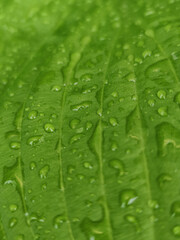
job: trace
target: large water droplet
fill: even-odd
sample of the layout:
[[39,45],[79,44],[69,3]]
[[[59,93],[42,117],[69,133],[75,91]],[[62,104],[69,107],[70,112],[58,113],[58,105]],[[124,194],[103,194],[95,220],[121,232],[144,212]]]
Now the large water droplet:
[[17,210],[18,206],[15,204],[11,204],[9,207],[9,208],[11,212],[15,212]]
[[43,142],[43,140],[44,140],[42,135],[38,135],[36,136],[31,137],[27,140],[27,144],[31,146],[33,146],[39,143]]
[[164,117],[168,115],[167,111],[167,107],[161,107],[158,109],[158,113],[159,115]]

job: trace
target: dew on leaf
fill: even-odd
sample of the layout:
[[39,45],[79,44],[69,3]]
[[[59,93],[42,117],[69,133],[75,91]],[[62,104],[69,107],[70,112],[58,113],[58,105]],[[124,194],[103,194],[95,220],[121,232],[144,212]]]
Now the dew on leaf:
[[80,180],[82,180],[86,177],[82,174],[77,174],[77,176],[76,177]]
[[77,127],[80,122],[80,120],[76,118],[76,119],[71,120],[70,123],[70,127],[73,129],[77,128]]
[[174,100],[174,102],[179,105],[180,105],[180,92],[179,92],[175,95]]
[[116,151],[118,148],[117,144],[114,142],[113,142],[111,146],[111,150],[114,151]]
[[71,106],[71,110],[76,111],[82,110],[87,108],[93,103],[90,101],[85,101],[79,104],[73,105]]
[[86,130],[88,130],[92,128],[92,122],[89,122],[89,120],[86,124]]
[[42,135],[39,135],[35,136],[28,138],[27,143],[28,145],[33,146],[39,143],[43,142],[43,136]]
[[118,125],[117,119],[115,118],[110,118],[109,120],[110,124],[114,127]]
[[50,169],[49,165],[46,165],[42,168],[41,169],[39,172],[39,174],[40,178],[44,179],[47,178],[48,174],[48,173]]
[[154,99],[150,99],[148,100],[148,104],[150,107],[154,107],[155,103],[155,100]]
[[148,202],[148,206],[153,209],[158,209],[159,207],[159,205],[157,201],[155,200],[149,200]]
[[172,216],[179,217],[180,215],[180,199],[179,201],[175,201],[171,206],[171,212]]
[[92,80],[92,74],[85,74],[83,75],[82,75],[80,79],[82,80],[80,81],[87,82],[88,82]]
[[9,222],[9,227],[12,228],[16,225],[18,221],[17,222],[17,218],[14,217],[10,219]]
[[118,92],[114,91],[114,93],[113,91],[111,95],[115,98],[118,97]]
[[119,195],[119,199],[121,207],[123,208],[127,207],[135,202],[135,201],[138,197],[136,191],[132,189],[124,189],[126,190],[122,190]]
[[92,169],[93,166],[92,165],[90,162],[84,162],[83,164],[84,168],[88,169]]
[[72,144],[76,142],[81,139],[81,137],[84,135],[80,133],[75,135],[70,139],[70,144]]
[[32,120],[37,118],[38,112],[35,110],[31,111],[28,115],[28,119]]
[[172,231],[175,237],[176,237],[180,238],[180,225],[177,225],[173,227]]
[[30,164],[30,170],[34,170],[36,168],[36,164],[33,160]]
[[60,92],[61,90],[61,86],[57,85],[53,85],[55,86],[52,86],[51,91],[56,92]]
[[109,166],[117,170],[118,171],[118,175],[123,176],[124,174],[124,165],[122,161],[117,159],[114,159],[109,161]]
[[152,53],[150,50],[145,50],[142,54],[143,58],[150,57]]
[[18,206],[15,204],[11,204],[10,203],[9,208],[11,212],[15,212],[17,210]]
[[161,107],[158,109],[158,113],[159,115],[164,117],[168,115],[167,111],[167,107]]
[[157,93],[157,97],[160,99],[166,99],[166,94],[167,96],[166,91],[162,90],[159,90]]
[[157,178],[158,185],[159,185],[161,189],[166,183],[171,181],[172,179],[172,178],[169,174],[165,173],[160,174]]
[[51,123],[46,123],[44,126],[44,130],[48,133],[53,133],[55,130],[54,124],[53,126]]
[[20,234],[16,236],[15,240],[24,240],[24,235]]
[[53,221],[53,225],[55,229],[57,229],[61,228],[62,225],[65,221],[65,217],[62,215],[57,215],[54,219]]
[[128,214],[129,215],[125,215],[124,218],[128,223],[133,224],[136,230],[136,232],[140,232],[141,230],[141,228],[138,220],[134,215]]
[[10,144],[10,148],[14,150],[16,150],[20,149],[20,143],[18,142],[11,142]]

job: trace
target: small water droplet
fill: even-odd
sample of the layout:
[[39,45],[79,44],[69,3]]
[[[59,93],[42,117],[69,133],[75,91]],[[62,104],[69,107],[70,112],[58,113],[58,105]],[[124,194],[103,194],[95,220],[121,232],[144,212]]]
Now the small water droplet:
[[17,224],[17,219],[13,217],[13,218],[10,219],[9,223],[9,227],[12,228]]
[[9,208],[11,212],[15,212],[17,210],[18,206],[15,204],[11,204],[9,207]]
[[134,203],[135,201],[138,197],[136,191],[132,189],[124,189],[126,190],[122,190],[120,193],[119,198],[121,207],[124,208]]
[[89,162],[84,162],[83,164],[84,168],[88,169],[92,169],[93,167],[91,163]]
[[87,130],[91,129],[93,124],[91,122],[87,122],[86,125],[86,130]]
[[180,92],[179,92],[175,95],[174,100],[174,102],[179,105],[180,105]]
[[11,142],[10,144],[10,148],[14,150],[16,150],[20,149],[20,143],[18,142]]
[[48,133],[53,133],[55,131],[55,127],[50,123],[46,123],[44,126],[44,130]]
[[51,91],[56,92],[60,92],[61,90],[61,86],[57,85],[53,85],[55,86],[52,86]]
[[123,162],[117,159],[112,159],[114,160],[110,160],[109,165],[111,167],[118,170],[118,175],[123,176],[124,174],[124,166]]
[[118,92],[114,91],[111,95],[115,98],[118,97]]
[[87,82],[88,82],[92,80],[92,75],[90,74],[86,74],[82,75],[80,79],[82,80],[80,81]]
[[168,174],[164,173],[160,175],[159,175],[157,179],[159,186],[162,188],[166,182],[170,182],[172,179],[172,177]]
[[42,135],[39,135],[31,137],[27,140],[27,144],[31,146],[33,146],[39,143],[43,142],[43,136]]
[[70,144],[71,144],[78,141],[79,140],[80,140],[83,135],[84,134],[79,133],[81,134],[77,134],[73,136],[70,140]]
[[159,90],[157,93],[157,97],[160,99],[165,99],[167,94],[166,95],[166,91],[162,90]]
[[28,119],[32,120],[37,118],[38,112],[35,110],[31,111],[28,115]]
[[34,170],[36,167],[36,163],[34,161],[30,163],[30,170]]
[[159,205],[157,201],[155,200],[149,200],[148,202],[148,206],[153,209],[158,209],[159,207]]
[[133,224],[135,227],[137,232],[140,232],[141,230],[139,222],[135,216],[128,214],[130,215],[126,215],[124,218],[127,222]]
[[117,119],[115,118],[110,118],[109,120],[110,124],[114,127],[118,125]]
[[148,100],[148,104],[150,107],[154,107],[155,103],[155,100],[154,99],[150,99]]
[[161,107],[158,109],[158,113],[159,115],[164,117],[168,115],[167,111],[167,107]]
[[111,146],[111,150],[114,151],[116,151],[118,148],[117,144],[114,142],[113,142]]
[[47,178],[48,173],[50,169],[49,165],[46,165],[42,168],[41,169],[39,172],[40,178],[44,179]]
[[53,221],[53,224],[55,229],[59,229],[65,221],[65,217],[63,215],[59,215],[55,217]]
[[180,215],[180,201],[176,201],[172,204],[171,209],[171,214],[176,217],[179,217]]
[[74,119],[70,121],[70,127],[73,129],[75,129],[78,125],[80,122],[80,120],[78,119]]
[[173,227],[172,231],[175,237],[180,237],[180,225],[177,225]]
[[77,111],[85,109],[86,109],[93,103],[90,101],[85,101],[79,104],[73,105],[71,107],[72,112],[73,111]]
[[145,50],[142,54],[142,55],[144,58],[149,57],[151,56],[152,52],[149,50]]

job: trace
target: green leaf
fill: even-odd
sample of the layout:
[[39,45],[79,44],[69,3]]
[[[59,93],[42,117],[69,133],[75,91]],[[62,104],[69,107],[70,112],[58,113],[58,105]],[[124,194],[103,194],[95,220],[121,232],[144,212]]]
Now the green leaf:
[[0,7],[0,118],[0,240],[146,240],[174,240],[180,238],[180,94],[180,36],[179,21],[180,1],[174,0],[154,1],[106,0],[65,1],[51,0],[0,0]]

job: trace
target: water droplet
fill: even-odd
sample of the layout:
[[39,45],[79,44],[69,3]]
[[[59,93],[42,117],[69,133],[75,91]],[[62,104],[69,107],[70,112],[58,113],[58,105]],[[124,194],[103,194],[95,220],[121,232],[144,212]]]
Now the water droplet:
[[166,91],[162,90],[159,90],[157,93],[158,98],[161,99],[165,99],[167,94],[166,95]]
[[119,97],[119,102],[123,102],[124,100],[124,98],[122,96],[120,99]]
[[172,231],[175,237],[180,237],[180,225],[177,225],[173,227]]
[[40,178],[44,179],[47,178],[48,173],[50,169],[49,165],[46,165],[42,168],[41,169],[39,172]]
[[44,140],[42,135],[39,135],[31,137],[27,140],[27,144],[33,146],[39,143],[43,142],[43,140]]
[[151,29],[149,29],[145,31],[145,35],[151,38],[154,38],[154,31]]
[[124,218],[127,222],[133,224],[135,227],[137,232],[140,232],[141,230],[139,222],[135,216],[128,214],[130,215],[126,215]]
[[46,190],[47,188],[47,184],[45,183],[43,184],[42,185],[42,190]]
[[158,209],[159,207],[159,205],[157,201],[155,200],[149,200],[148,202],[148,206],[153,209]]
[[84,168],[88,169],[92,169],[93,166],[92,165],[90,162],[84,162],[83,164]]
[[87,82],[88,82],[92,80],[92,75],[90,74],[86,74],[82,75],[80,79],[82,80],[80,81]]
[[17,210],[18,206],[15,204],[11,204],[9,207],[9,208],[11,212],[15,212]]
[[71,110],[76,111],[77,111],[88,108],[92,103],[91,101],[85,101],[79,104],[73,105],[71,106]]
[[118,97],[118,92],[114,91],[111,95],[115,98]]
[[65,217],[63,215],[59,215],[55,217],[53,221],[53,224],[55,229],[59,229],[65,221]]
[[179,217],[180,215],[180,201],[176,201],[172,204],[171,209],[171,214],[176,217]]
[[179,92],[175,95],[174,100],[174,102],[179,105],[180,105],[180,92]]
[[28,115],[28,119],[32,120],[37,118],[38,112],[35,110],[31,111]]
[[77,127],[80,122],[80,120],[78,119],[73,119],[72,121],[71,119],[70,126],[73,130],[74,129]]
[[111,167],[118,170],[118,174],[121,176],[125,175],[124,174],[124,166],[123,162],[117,159],[112,159],[114,160],[110,160],[109,165]]
[[51,90],[54,92],[60,92],[61,90],[61,86],[57,85],[53,85],[55,86],[52,86]]
[[70,144],[71,144],[78,141],[79,140],[80,140],[83,135],[84,134],[77,134],[73,136],[70,140]]
[[114,142],[113,142],[111,146],[111,150],[114,151],[116,151],[118,148],[117,144]]
[[30,163],[30,170],[34,170],[36,167],[36,163],[34,161]]
[[155,100],[154,99],[150,99],[148,100],[148,104],[150,107],[154,107],[155,103]]
[[20,234],[16,237],[16,240],[24,240],[24,235]]
[[46,123],[44,126],[44,130],[48,133],[53,133],[55,131],[55,127],[50,123]]
[[172,179],[172,177],[168,174],[164,173],[160,175],[159,175],[157,179],[158,183],[161,189],[163,187],[166,182],[170,182]]
[[151,56],[152,52],[149,50],[145,50],[142,54],[142,55],[144,58],[149,57]]
[[20,143],[18,142],[11,142],[10,144],[10,148],[16,150],[20,149]]
[[119,198],[121,207],[124,208],[134,203],[135,201],[138,197],[136,191],[132,189],[124,189],[126,190],[122,190],[120,193]]
[[13,218],[10,219],[9,223],[9,227],[12,228],[17,224],[17,219],[13,217]]
[[158,113],[159,115],[164,117],[168,115],[167,111],[167,107],[161,107],[158,109]]
[[79,180],[82,180],[86,177],[84,175],[80,174],[78,174],[77,177]]
[[86,130],[87,130],[91,129],[93,124],[91,122],[87,122],[86,125]]
[[114,127],[118,125],[117,119],[115,118],[110,118],[109,120],[110,124]]

